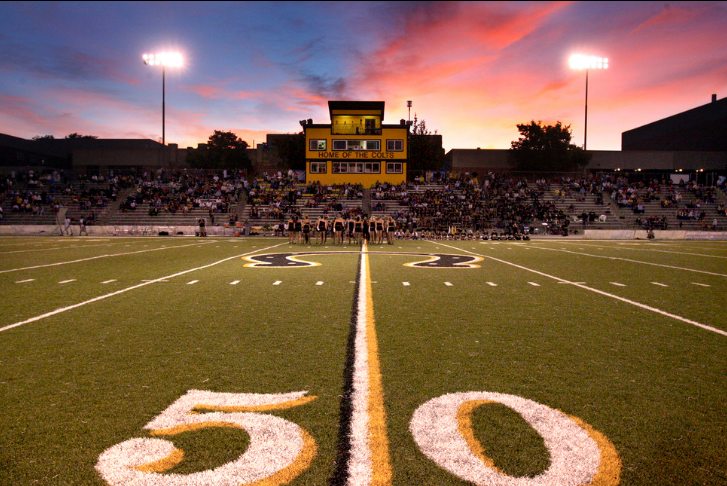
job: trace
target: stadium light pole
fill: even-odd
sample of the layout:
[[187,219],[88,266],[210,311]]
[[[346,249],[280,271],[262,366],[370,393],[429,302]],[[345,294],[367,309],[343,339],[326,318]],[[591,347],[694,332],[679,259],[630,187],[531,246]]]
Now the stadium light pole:
[[182,67],[182,57],[180,53],[172,52],[163,52],[165,53],[153,54],[144,54],[142,57],[145,65],[154,66],[161,66],[163,75],[162,80],[162,132],[163,156],[162,165],[166,167],[166,154],[165,131],[165,66],[176,67]]
[[588,109],[587,111],[588,91],[588,69],[608,69],[608,58],[603,58],[595,56],[588,56],[577,54],[575,54],[570,57],[569,62],[570,68],[573,69],[581,70],[585,69],[586,73],[585,105],[584,143],[583,147],[585,151],[587,148],[587,117]]

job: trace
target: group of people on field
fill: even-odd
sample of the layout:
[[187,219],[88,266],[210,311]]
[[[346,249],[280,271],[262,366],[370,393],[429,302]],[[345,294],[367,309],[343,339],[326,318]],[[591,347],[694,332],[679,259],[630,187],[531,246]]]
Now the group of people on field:
[[302,217],[294,216],[289,219],[285,228],[288,233],[290,243],[301,243],[310,244],[311,238],[314,233],[319,244],[327,243],[329,234],[335,244],[344,244],[345,239],[350,244],[361,244],[364,240],[374,244],[382,245],[385,239],[388,244],[393,244],[397,227],[396,221],[390,217],[360,216],[345,218],[340,214],[331,220],[322,215],[314,224],[309,217]]

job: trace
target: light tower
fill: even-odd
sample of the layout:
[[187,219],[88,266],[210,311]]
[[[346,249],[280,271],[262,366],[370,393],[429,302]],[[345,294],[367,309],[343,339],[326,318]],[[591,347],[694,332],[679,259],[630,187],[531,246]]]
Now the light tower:
[[164,52],[166,53],[152,54],[144,54],[142,57],[145,65],[154,66],[161,66],[163,75],[162,90],[162,132],[163,158],[162,165],[166,166],[166,154],[165,131],[165,66],[176,67],[181,67],[183,63],[182,57],[180,53],[172,52]]
[[588,69],[608,69],[608,65],[609,61],[608,58],[603,58],[595,56],[588,56],[577,54],[575,54],[570,57],[569,61],[570,69],[586,70],[585,109],[584,140],[583,149],[587,150],[587,115],[588,111],[587,107],[588,95]]

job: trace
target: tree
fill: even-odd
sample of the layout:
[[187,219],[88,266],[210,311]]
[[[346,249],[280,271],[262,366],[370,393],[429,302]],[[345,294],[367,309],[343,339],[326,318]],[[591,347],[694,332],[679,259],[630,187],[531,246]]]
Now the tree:
[[216,169],[228,169],[249,171],[252,167],[252,163],[246,152],[248,144],[232,132],[227,132],[215,130],[209,138],[205,147],[191,150],[187,156],[187,162],[190,166],[195,168]]
[[277,150],[277,155],[286,168],[296,170],[305,170],[305,158],[306,154],[305,139],[305,135],[302,131],[298,133],[283,135],[276,135],[271,141],[271,145]]
[[427,129],[425,120],[419,121],[415,113],[414,121],[409,135],[408,146],[408,171],[416,172],[433,170],[434,171],[441,170],[445,160],[444,150],[442,147],[442,138],[436,132],[432,133]]
[[87,135],[81,135],[75,132],[66,136],[65,139],[95,139],[99,138],[97,136]]
[[590,159],[590,155],[581,148],[571,143],[571,131],[569,125],[563,126],[560,121],[553,125],[544,125],[540,122],[532,121],[528,124],[522,124],[516,125],[521,135],[518,140],[512,142],[510,152],[518,170],[567,172],[576,170],[586,165]]
[[36,136],[32,137],[32,140],[36,141],[49,140],[53,140],[56,138],[52,135],[44,135],[42,136]]

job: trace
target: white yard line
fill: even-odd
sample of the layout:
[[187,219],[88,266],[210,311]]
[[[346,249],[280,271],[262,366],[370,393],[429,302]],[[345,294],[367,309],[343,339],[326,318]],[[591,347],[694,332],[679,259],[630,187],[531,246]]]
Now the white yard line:
[[272,284],[275,286],[277,286],[281,284],[283,282],[281,281],[276,281]]
[[408,282],[403,282],[401,283],[405,286],[410,286],[410,283]]
[[628,262],[648,265],[679,270],[705,274],[716,276],[727,277],[727,274],[718,273],[675,266],[635,260],[626,258],[591,254],[578,252],[564,249],[545,248],[543,247],[535,246],[533,247],[541,250],[558,251],[572,254],[604,259],[617,260]]
[[30,282],[36,280],[34,279],[26,279],[24,280],[14,282],[17,283],[15,284]]
[[[700,256],[710,258],[714,258],[727,259],[727,256],[711,255],[696,253],[681,252],[677,251],[655,249],[652,245],[646,244],[641,247],[619,246],[611,249],[624,250],[643,251],[664,253],[673,254],[695,256]],[[582,246],[595,247],[600,250],[605,249],[602,247],[580,243]],[[710,249],[720,251],[727,248],[705,248]],[[561,242],[564,243],[568,243],[577,244],[574,240],[573,242]],[[544,243],[547,241],[543,240],[536,243]],[[579,248],[579,250],[583,250],[583,248]]]
[[325,283],[323,281],[319,281],[317,282],[316,283],[317,286],[321,286]]
[[22,321],[2,327],[0,327],[1,332],[46,318],[111,297],[136,289],[144,287],[153,283],[162,281],[196,271],[205,269],[219,264],[228,261],[250,255],[259,251],[263,251],[283,245],[282,243],[259,250],[253,251],[243,254],[233,256],[205,265],[187,270],[139,284],[75,304],[57,309],[53,311]]
[[489,282],[485,282],[490,286],[495,287],[498,285],[496,283],[488,281]]
[[120,243],[103,243],[105,244],[91,245],[78,245],[58,247],[46,248],[35,249],[25,250],[17,250],[0,252],[0,254],[7,254],[18,253],[31,252],[46,251],[62,249],[64,250],[69,249],[79,248],[83,249],[88,248],[102,246],[109,246]]
[[444,285],[448,286],[452,286],[454,285],[450,282],[444,282]]
[[668,285],[662,283],[654,282],[650,282],[654,285],[655,285],[663,287],[668,287]]
[[711,287],[710,285],[701,283],[694,282],[690,282],[694,285],[705,287]]
[[198,280],[193,280],[189,282],[187,282],[187,285],[192,285],[197,283],[198,282],[200,281]]
[[529,282],[527,283],[533,286],[539,287],[540,285],[537,283],[533,282]]
[[727,331],[715,328],[653,307],[590,287],[577,282],[573,282],[507,261],[493,257],[479,254],[452,246],[442,244],[458,251],[461,251],[492,260],[529,272],[537,274],[557,281],[561,283],[571,284],[579,288],[593,292],[655,313],[716,333],[727,337]]
[[618,282],[611,282],[609,283],[615,286],[624,287],[626,287],[626,285]]
[[211,242],[202,242],[187,245],[183,245],[168,247],[164,246],[164,247],[146,250],[133,251],[124,253],[100,255],[93,257],[63,262],[59,262],[50,264],[46,264],[5,270],[0,270],[0,274],[4,273],[27,270],[50,267],[81,262],[94,260],[104,258],[122,256],[168,249],[172,249],[183,248],[191,246],[198,246],[213,243]]
[[58,283],[60,284],[64,284],[76,281],[76,279],[68,279],[70,280],[59,281]]
[[240,280],[237,280],[230,282],[230,285],[235,285],[239,284]]
[[102,284],[106,284],[110,283],[115,282],[118,280],[116,279],[112,279],[110,280],[109,280],[101,282]]

